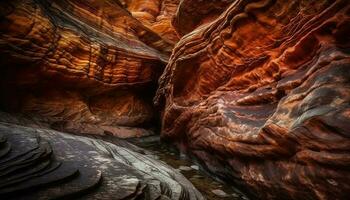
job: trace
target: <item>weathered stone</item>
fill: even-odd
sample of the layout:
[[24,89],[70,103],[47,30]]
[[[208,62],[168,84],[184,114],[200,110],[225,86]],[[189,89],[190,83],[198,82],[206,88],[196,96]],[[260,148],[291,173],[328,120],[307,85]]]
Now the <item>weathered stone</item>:
[[[233,1],[221,15],[215,15],[214,20],[207,20],[206,14],[195,23],[186,26],[186,22],[198,12],[187,12],[185,19],[180,23],[186,9],[190,10],[215,4],[214,1],[187,1],[183,0],[178,11],[176,29],[185,34],[175,47],[165,71],[159,81],[160,85],[154,102],[162,109],[162,140],[178,144],[181,150],[197,157],[212,172],[223,179],[232,181],[246,189],[253,198],[262,199],[346,199],[350,191],[350,140],[349,136],[350,112],[349,102],[350,98],[350,53],[350,34],[349,1],[344,0],[330,1],[304,1],[300,0],[274,1],[270,0],[254,1]],[[198,4],[182,6],[187,2],[198,2]]]
[[[1,68],[0,90],[3,95],[0,101],[0,106],[2,110],[25,113],[47,120],[66,131],[71,131],[75,132],[83,126],[86,133],[100,134],[105,132],[118,136],[133,135],[129,133],[122,133],[114,127],[120,126],[143,127],[148,127],[154,117],[152,101],[156,83],[167,61],[173,44],[165,40],[155,32],[150,29],[130,14],[119,1],[103,1],[99,0],[87,1],[76,0],[72,1],[65,1],[28,0],[22,1],[1,1],[0,6],[0,62]],[[66,130],[63,124],[69,124]],[[172,15],[170,10],[167,15]]]
[[[222,179],[240,186],[254,199],[347,199],[350,192],[350,141],[349,137],[350,123],[350,67],[350,5],[348,0],[218,0],[214,1],[192,0],[51,0],[0,1],[0,109],[16,113],[12,115],[0,113],[0,118],[8,133],[0,137],[0,188],[2,194],[10,195],[16,191],[29,190],[45,185],[46,189],[31,198],[45,197],[49,194],[68,196],[98,188],[94,194],[90,193],[88,198],[136,198],[165,199],[174,198],[172,189],[179,199],[189,197],[186,192],[179,194],[178,186],[165,187],[163,183],[172,179],[161,177],[154,182],[138,172],[140,167],[148,173],[156,174],[142,163],[149,157],[120,164],[124,159],[110,153],[113,157],[103,158],[103,162],[118,159],[117,166],[125,170],[110,169],[110,164],[102,163],[99,156],[73,161],[69,157],[70,148],[85,142],[96,144],[94,139],[82,140],[78,137],[62,135],[50,129],[79,134],[90,134],[124,138],[152,135],[157,125],[156,118],[161,116],[162,140],[177,144],[181,150],[180,157],[187,158],[191,153],[203,167]],[[106,168],[108,172],[95,168],[81,169],[81,163],[90,162]],[[152,103],[158,79],[168,62],[167,66],[159,81],[159,88],[154,99],[157,109],[153,107]],[[131,170],[130,175],[120,182],[122,186],[116,189],[114,183]],[[97,145],[103,152],[115,149],[104,143]],[[126,149],[135,149],[123,142],[116,143]],[[97,146],[83,145],[86,149],[95,151]],[[32,136],[17,133],[22,128]],[[60,179],[61,185],[46,185]],[[105,183],[105,176],[111,176],[111,182]],[[57,145],[63,149],[59,154],[55,149]],[[86,151],[79,148],[76,157]],[[34,130],[45,134],[33,134]],[[114,181],[112,173],[117,173]],[[63,183],[67,178],[71,181]]]
[[0,151],[4,149],[7,142],[12,149],[0,157],[0,199],[44,199],[67,198],[96,199],[124,199],[128,198],[151,199],[172,199],[176,200],[195,199],[203,199],[199,192],[181,174],[174,171],[171,167],[148,156],[133,151],[132,145],[124,141],[118,146],[101,140],[69,135],[64,133],[43,128],[34,128],[0,122],[0,136],[1,140]]
[[199,26],[203,26],[206,24],[211,22],[216,19],[219,15],[223,13],[226,9],[234,0],[217,0],[213,1],[193,0],[181,0],[176,13],[174,17],[173,22],[174,27],[179,35],[183,36],[189,33]]
[[191,165],[191,168],[195,170],[199,170],[199,166],[195,165]]
[[178,169],[181,171],[189,171],[194,170],[190,167],[186,166],[180,166]]
[[228,194],[224,192],[225,191],[218,189],[214,189],[216,190],[212,190],[212,194],[213,193],[219,197],[224,198],[224,197],[228,197]]
[[161,36],[163,39],[172,44],[175,44],[179,39],[178,35],[175,30],[172,24],[172,20],[175,14],[180,0],[122,0],[122,1],[126,7],[131,13],[134,17],[140,21],[146,26]]

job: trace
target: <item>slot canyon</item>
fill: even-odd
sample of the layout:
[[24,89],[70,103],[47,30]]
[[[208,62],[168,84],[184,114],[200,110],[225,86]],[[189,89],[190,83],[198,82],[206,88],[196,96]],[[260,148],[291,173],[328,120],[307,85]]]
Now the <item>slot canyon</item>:
[[177,200],[350,200],[350,0],[2,0],[0,6],[0,199],[9,200],[66,199]]

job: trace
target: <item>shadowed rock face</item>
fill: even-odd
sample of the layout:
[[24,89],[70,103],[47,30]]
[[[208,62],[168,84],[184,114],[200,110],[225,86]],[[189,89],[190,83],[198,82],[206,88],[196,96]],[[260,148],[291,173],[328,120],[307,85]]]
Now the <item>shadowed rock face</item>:
[[[165,16],[152,25],[144,24],[131,15],[121,2],[114,0],[103,1],[97,0],[87,1],[83,0],[63,1],[27,0],[21,1],[1,1],[0,6],[0,40],[1,92],[5,94],[1,98],[1,105],[2,109],[30,114],[32,116],[39,116],[51,120],[51,124],[55,123],[55,127],[60,127],[64,130],[78,132],[81,127],[92,127],[84,129],[88,133],[102,133],[107,132],[123,138],[126,134],[113,130],[118,126],[129,127],[141,127],[151,122],[154,117],[152,106],[152,99],[155,89],[156,82],[162,71],[172,48],[172,43],[162,38],[163,28],[155,28],[156,24],[167,21],[172,11],[164,11],[168,4],[164,5],[160,11]],[[171,28],[164,24],[164,31]],[[169,5],[176,4],[169,1]]]
[[173,24],[178,34],[182,36],[192,31],[199,26],[210,22],[216,19],[220,14],[224,12],[227,8],[235,0],[217,0],[213,1],[193,0],[181,0],[176,13],[173,19]]
[[[199,192],[180,174],[165,164],[155,160],[148,155],[141,155],[137,147],[122,141],[118,146],[101,140],[69,135],[48,129],[16,125],[12,124],[0,122],[0,195],[1,199],[83,199],[159,199],[192,200],[203,199]],[[1,120],[11,121],[10,117],[5,114],[1,113]]]
[[[241,185],[257,199],[347,199],[350,192],[350,109],[349,105],[350,99],[350,6],[347,0],[329,1],[274,1],[270,0],[254,1],[242,1],[238,0],[231,3],[223,13],[214,20],[196,28],[202,22],[186,25],[185,20],[181,23],[181,16],[193,7],[180,7],[190,1],[182,1],[176,16],[178,22],[176,28],[183,34],[193,30],[179,41],[160,80],[160,86],[154,101],[157,105],[164,108],[162,115],[162,139],[177,144],[181,148],[199,158],[211,172],[225,179]],[[186,14],[189,18],[196,13]]]

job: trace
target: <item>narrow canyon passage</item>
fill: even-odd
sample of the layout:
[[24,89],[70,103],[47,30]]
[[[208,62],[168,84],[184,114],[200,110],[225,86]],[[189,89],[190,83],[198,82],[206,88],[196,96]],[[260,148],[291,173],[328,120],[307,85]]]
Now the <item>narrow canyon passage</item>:
[[218,199],[229,200],[348,200],[350,194],[350,0],[50,0],[6,0],[0,3],[0,199],[85,199],[214,200]]

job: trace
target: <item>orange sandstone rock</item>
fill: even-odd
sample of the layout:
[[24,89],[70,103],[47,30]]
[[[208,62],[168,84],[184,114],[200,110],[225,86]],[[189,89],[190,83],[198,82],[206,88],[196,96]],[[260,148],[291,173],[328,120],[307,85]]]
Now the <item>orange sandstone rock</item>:
[[145,128],[150,126],[156,114],[151,101],[159,77],[168,63],[159,81],[159,88],[153,102],[161,109],[162,126],[161,135],[163,139],[176,144],[183,150],[197,157],[208,170],[221,178],[239,185],[256,199],[347,199],[350,192],[350,125],[350,67],[350,6],[348,0],[283,0],[222,0],[212,1],[190,0],[71,0],[54,1],[36,0],[0,1],[0,71],[1,109],[19,112],[31,117],[38,126],[46,124],[52,128],[75,133],[109,134],[124,138],[151,134]]
[[[164,108],[162,115],[162,138],[177,145],[185,151],[199,158],[210,171],[222,178],[243,186],[256,199],[347,199],[350,192],[350,106],[350,50],[350,4],[347,0],[325,1],[275,1],[271,0],[251,1],[242,1],[238,0],[231,3],[223,13],[214,20],[207,22],[207,16],[192,23],[185,24],[194,14],[181,7],[186,1],[181,2],[177,15],[176,28],[185,35],[178,43],[160,80],[160,84],[155,100],[156,105]],[[196,1],[210,6],[214,2]]]
[[176,12],[178,4],[179,4],[179,0],[124,0],[124,4],[134,17],[141,21],[143,24],[152,30],[157,33],[165,40],[172,44],[174,44],[180,39],[174,28],[172,24],[172,20]]
[[40,116],[56,124],[75,124],[73,130],[79,131],[80,127],[94,126],[94,129],[85,131],[91,133],[101,133],[108,132],[120,136],[113,127],[122,126],[142,127],[153,119],[152,97],[155,85],[168,59],[172,45],[131,15],[119,1],[82,0],[66,1],[38,1],[26,0],[24,1],[7,1],[1,2],[0,46],[1,80],[1,89],[2,93],[1,104],[3,109],[23,112],[35,116]]

